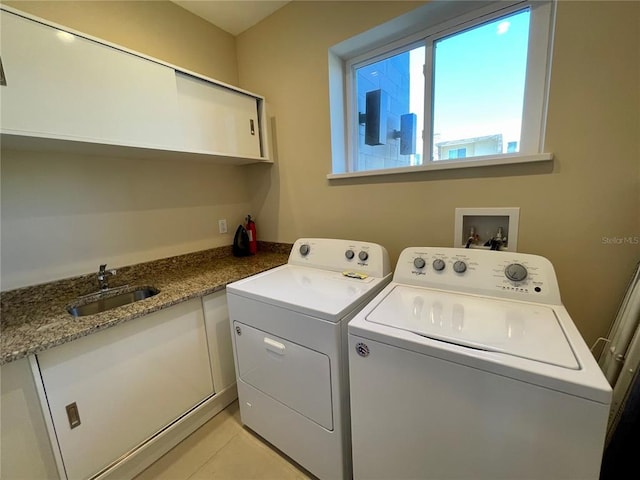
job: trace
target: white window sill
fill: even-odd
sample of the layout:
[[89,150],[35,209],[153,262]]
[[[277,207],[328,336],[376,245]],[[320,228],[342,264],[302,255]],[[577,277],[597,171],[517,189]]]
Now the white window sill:
[[433,161],[423,165],[393,168],[327,174],[327,180],[362,177],[378,176],[442,170],[491,166],[520,164],[536,162],[544,162],[553,160],[553,153],[527,154],[515,154],[497,155],[493,156],[471,157],[465,159]]

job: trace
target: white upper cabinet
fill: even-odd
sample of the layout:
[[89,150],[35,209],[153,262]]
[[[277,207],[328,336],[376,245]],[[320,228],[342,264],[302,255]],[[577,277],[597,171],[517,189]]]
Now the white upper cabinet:
[[147,147],[175,148],[178,144],[177,125],[177,103],[174,70],[158,63],[147,61],[105,45],[11,14],[2,12],[2,59],[7,85],[2,87],[2,128],[4,132],[37,136],[51,136],[76,140]]
[[176,67],[90,38],[63,30],[4,7],[1,13],[1,31],[0,53],[6,84],[0,87],[1,114],[0,121],[3,144],[17,148],[49,148],[111,155],[222,160],[241,163],[269,161],[264,136],[263,98],[180,70]]
[[184,135],[185,149],[196,152],[209,151],[242,156],[260,156],[260,138],[258,130],[257,102],[255,97],[236,92],[229,89],[180,72],[176,72],[176,80],[180,115],[179,119]]

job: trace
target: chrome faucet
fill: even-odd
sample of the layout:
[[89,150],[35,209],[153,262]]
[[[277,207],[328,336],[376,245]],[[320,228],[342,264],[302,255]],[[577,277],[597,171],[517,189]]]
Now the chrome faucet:
[[115,269],[106,270],[106,264],[102,264],[99,268],[98,277],[97,275],[100,290],[104,291],[109,288],[108,283],[108,277],[117,275]]

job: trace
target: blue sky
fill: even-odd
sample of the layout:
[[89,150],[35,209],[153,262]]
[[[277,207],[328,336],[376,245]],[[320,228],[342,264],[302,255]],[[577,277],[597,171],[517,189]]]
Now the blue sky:
[[434,134],[440,134],[440,140],[473,137],[501,133],[505,136],[504,142],[519,140],[525,77],[530,14],[528,9],[477,28],[435,42],[434,117]]

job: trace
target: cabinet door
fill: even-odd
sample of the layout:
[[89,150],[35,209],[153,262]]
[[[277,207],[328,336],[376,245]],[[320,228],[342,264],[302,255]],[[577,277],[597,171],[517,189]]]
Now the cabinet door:
[[215,390],[218,392],[236,383],[236,379],[230,323],[225,291],[220,291],[207,296],[203,298],[203,307],[207,331],[211,365]]
[[[177,418],[213,393],[203,316],[200,300],[195,299],[122,324],[38,354],[38,360],[50,410],[68,478],[86,478],[95,474]],[[67,407],[75,404],[80,423],[72,429]]]
[[28,359],[23,358],[0,366],[1,389],[0,404],[0,443],[1,447],[0,458],[0,470],[4,479],[59,479],[53,452],[49,440],[38,397]]
[[261,157],[257,102],[257,98],[183,73],[176,72],[177,91],[181,125],[183,129],[184,147],[187,151],[198,152],[209,152],[232,156]]
[[177,100],[174,69],[170,68],[94,41],[77,36],[2,10],[1,14],[1,56],[7,85],[2,87],[1,123],[3,133],[144,147],[174,148],[178,147]]

